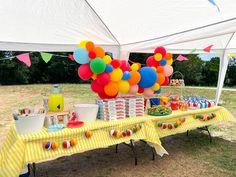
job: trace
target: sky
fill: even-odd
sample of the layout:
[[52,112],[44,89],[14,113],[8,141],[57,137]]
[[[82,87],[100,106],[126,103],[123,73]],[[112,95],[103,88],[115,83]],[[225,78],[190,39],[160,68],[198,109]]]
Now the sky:
[[215,57],[219,57],[217,53],[201,53],[203,54],[199,54],[198,57],[202,59],[204,61],[210,61],[211,59],[211,58]]

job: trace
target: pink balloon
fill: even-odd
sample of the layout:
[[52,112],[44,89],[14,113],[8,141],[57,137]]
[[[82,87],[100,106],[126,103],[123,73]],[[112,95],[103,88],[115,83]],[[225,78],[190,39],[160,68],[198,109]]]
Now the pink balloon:
[[103,85],[103,86],[109,83],[110,79],[110,75],[108,73],[104,72],[102,73],[97,75],[97,79],[96,79],[98,82],[98,84]]
[[168,77],[172,75],[173,71],[173,67],[169,65],[165,65],[164,68],[163,74]]
[[78,69],[78,74],[81,79],[85,80],[89,80],[93,74],[93,73],[90,68],[90,64],[88,63],[86,64],[81,65]]
[[145,88],[143,94],[145,97],[151,97],[154,93],[154,91],[150,88]]
[[132,94],[136,94],[137,93],[139,88],[138,85],[134,85],[130,86],[130,88],[128,92],[128,93]]
[[128,61],[126,60],[121,60],[121,64],[120,68],[123,72],[128,71],[130,71],[130,65]]

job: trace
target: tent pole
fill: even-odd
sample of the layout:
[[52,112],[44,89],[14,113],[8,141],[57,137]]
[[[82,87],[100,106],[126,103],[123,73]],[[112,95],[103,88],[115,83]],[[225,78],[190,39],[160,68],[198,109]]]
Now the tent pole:
[[225,47],[225,48],[223,52],[222,58],[220,60],[220,67],[219,71],[218,80],[216,94],[216,105],[218,105],[221,93],[222,93],[222,89],[224,84],[225,77],[227,70],[229,59],[228,61],[228,56],[225,54],[229,54],[226,51],[229,44],[233,37],[235,33],[235,31],[231,36]]

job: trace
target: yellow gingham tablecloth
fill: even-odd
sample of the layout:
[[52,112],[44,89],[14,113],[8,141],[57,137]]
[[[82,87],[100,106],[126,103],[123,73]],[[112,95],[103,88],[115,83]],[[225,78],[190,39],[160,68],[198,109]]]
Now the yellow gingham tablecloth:
[[[23,169],[24,165],[35,162],[35,163],[52,160],[62,156],[66,156],[98,148],[103,148],[131,140],[139,140],[141,139],[146,141],[155,148],[157,153],[160,155],[167,153],[161,144],[160,138],[179,133],[199,127],[205,126],[224,121],[233,121],[234,119],[233,115],[223,107],[215,106],[217,107],[195,110],[189,110],[184,112],[180,111],[174,111],[171,115],[165,116],[146,116],[142,118],[132,118],[110,122],[99,120],[93,123],[88,123],[83,126],[84,127],[72,129],[66,128],[61,131],[48,133],[45,128],[40,132],[33,134],[18,135],[14,126],[11,129],[6,138],[0,151],[0,176],[9,177],[19,176],[21,170]],[[128,137],[117,138],[110,136],[110,130],[114,129],[119,130],[131,129],[137,124],[142,124],[142,129]],[[173,123],[180,118],[186,118],[186,121],[179,127],[172,129],[163,129],[156,126],[156,122]],[[56,141],[60,143],[59,149],[54,150],[47,150],[43,149],[43,143],[48,141],[52,142]],[[216,118],[206,121],[202,121],[194,118],[196,114],[201,114],[208,115],[211,113],[216,113]],[[76,140],[78,144],[74,147],[65,149],[61,146],[63,141],[72,139],[72,138]],[[89,139],[85,137],[85,132],[88,130],[92,131],[92,135]]]

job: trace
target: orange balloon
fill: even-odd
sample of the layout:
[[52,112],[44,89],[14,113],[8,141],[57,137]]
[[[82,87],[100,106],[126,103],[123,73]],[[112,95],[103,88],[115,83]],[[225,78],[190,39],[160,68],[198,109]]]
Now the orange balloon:
[[158,73],[162,73],[164,71],[164,67],[163,66],[159,66],[158,65],[157,70]]
[[172,58],[172,54],[170,53],[166,53],[165,57],[164,57],[166,60],[170,60]]
[[141,64],[139,63],[137,63],[139,67],[139,70],[141,68]]
[[86,49],[89,51],[93,51],[95,47],[94,43],[90,41],[86,43]]
[[105,56],[105,53],[103,48],[99,47],[95,47],[95,49],[94,49],[97,57],[102,58]]
[[118,91],[119,91],[118,84],[115,82],[111,81],[106,85],[104,87],[104,92],[109,96],[113,96],[117,95]]
[[134,70],[135,71],[132,71],[130,72],[131,76],[129,80],[127,81],[131,84],[129,85],[135,85],[140,81],[141,77],[140,73],[139,72]]
[[157,82],[159,85],[163,84],[165,80],[165,76],[163,74],[159,73],[158,75],[158,79]]

